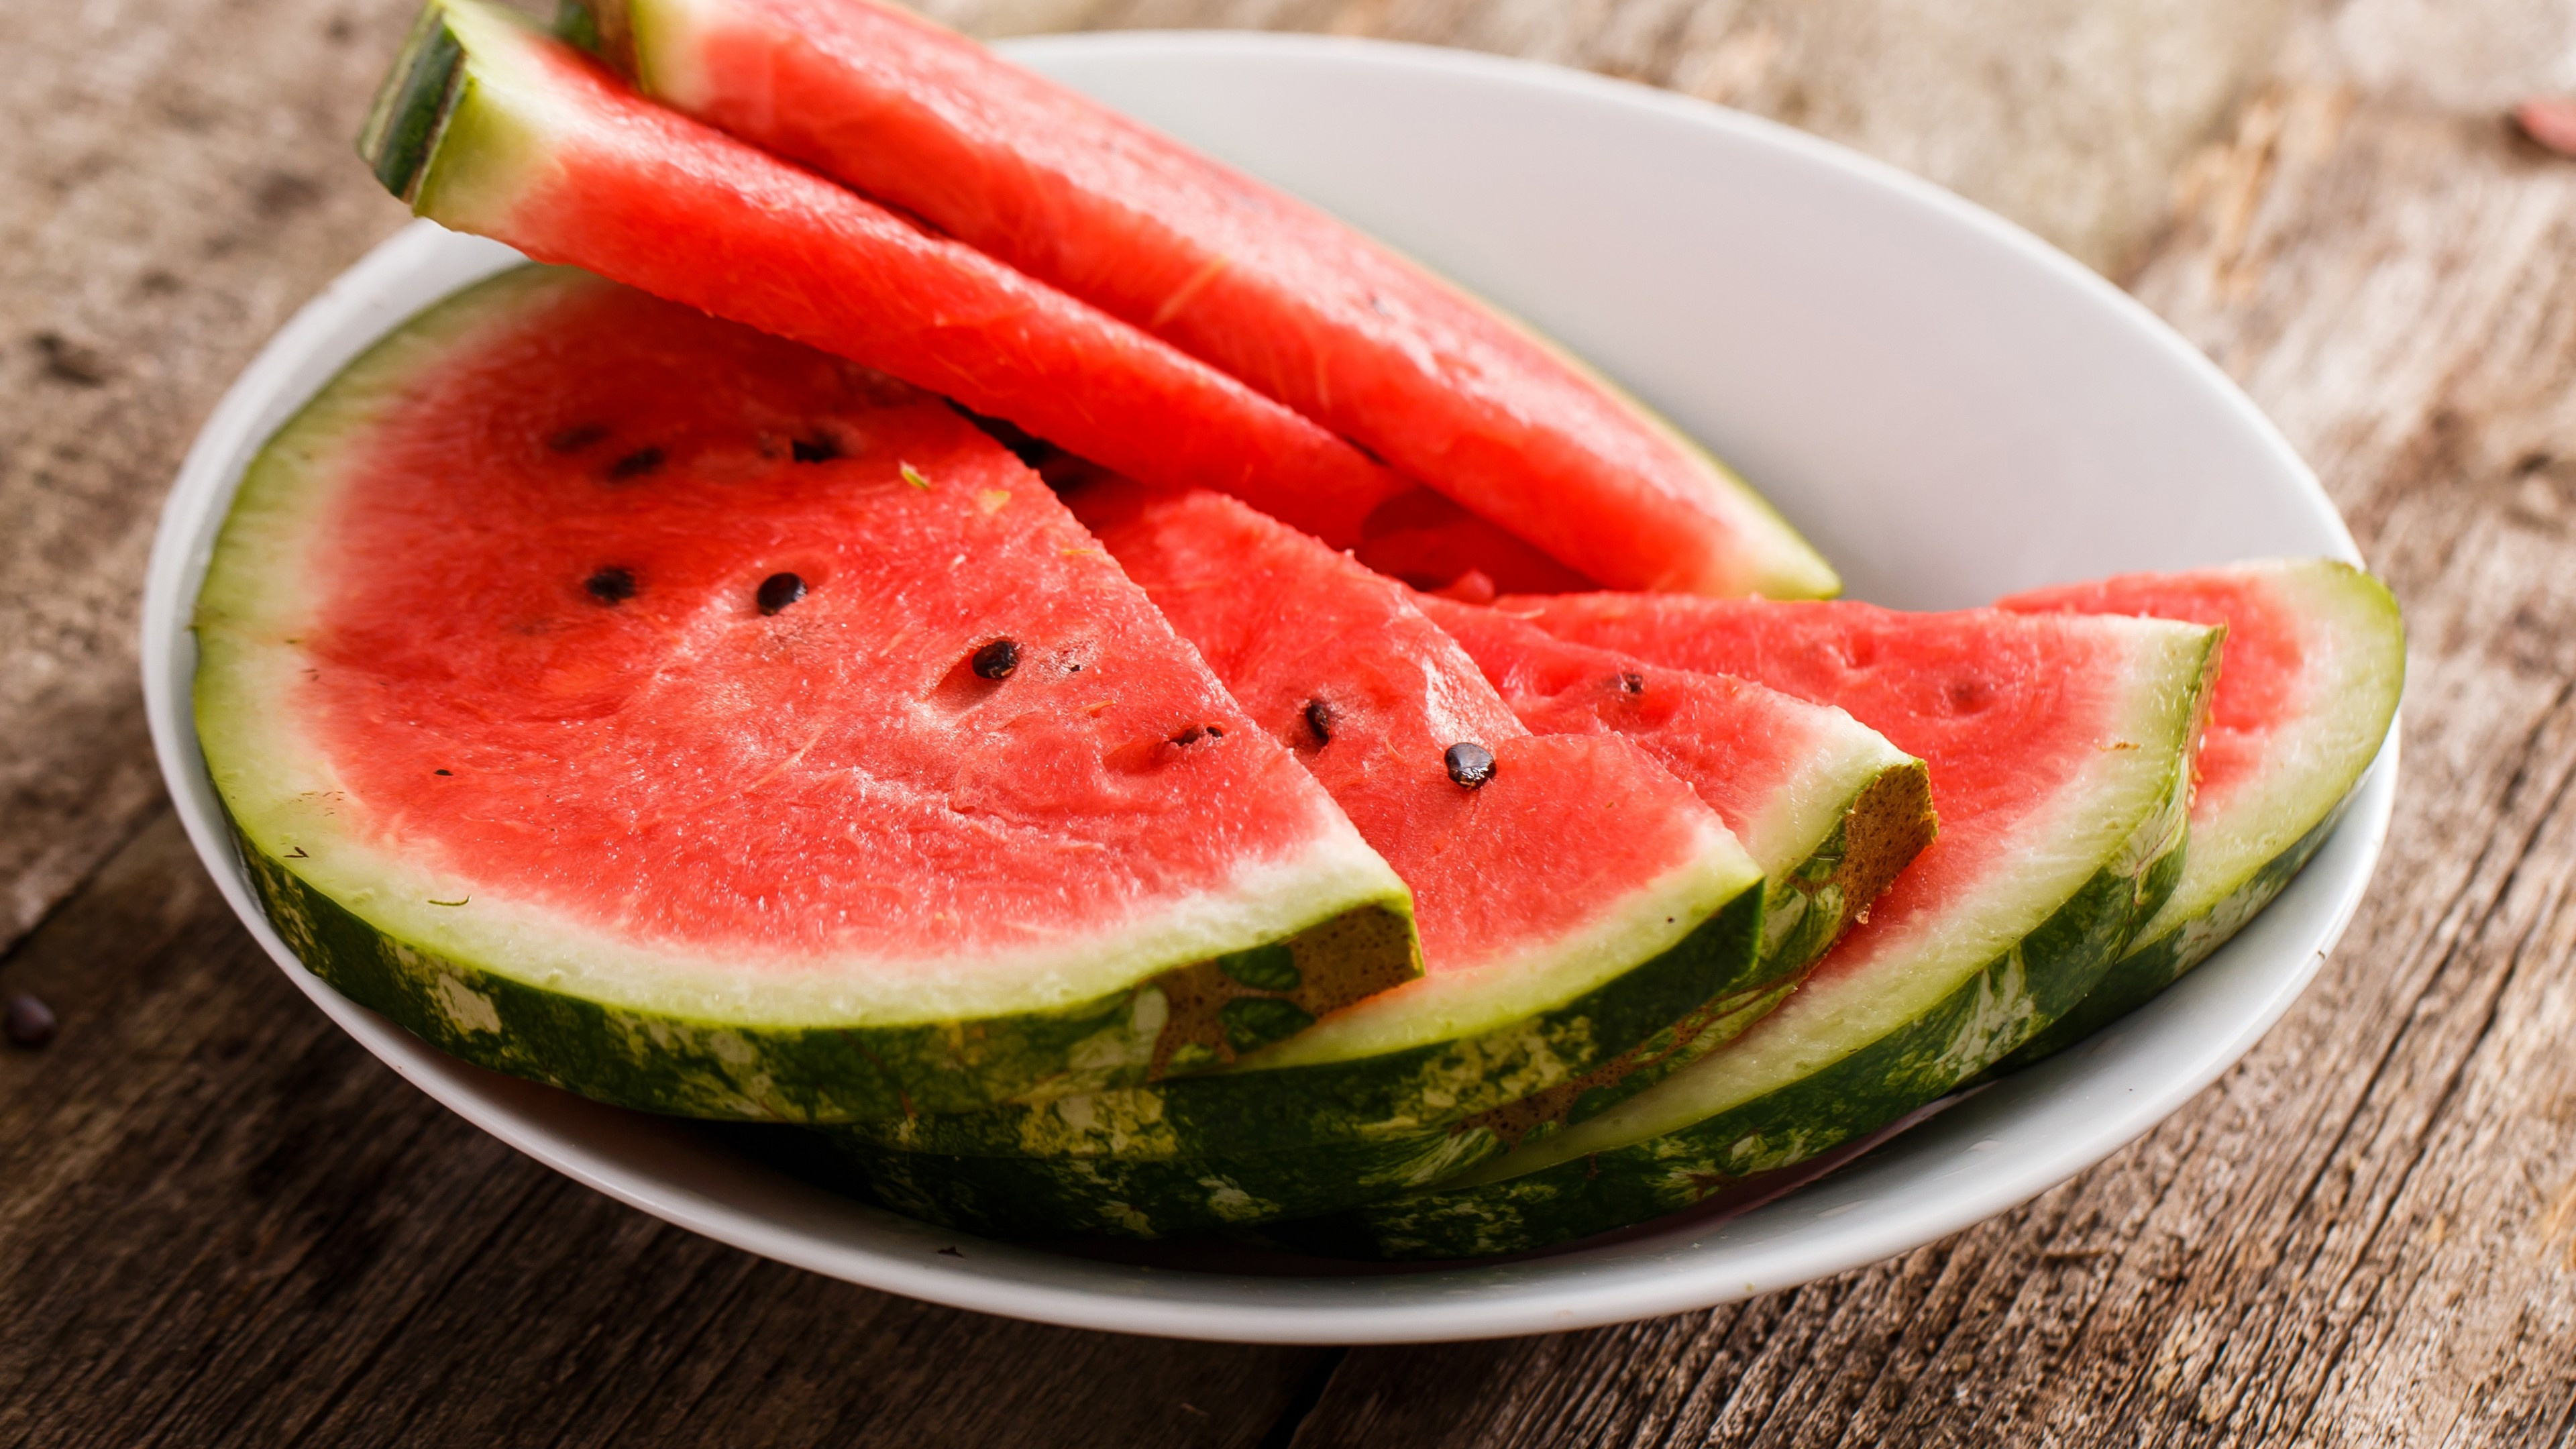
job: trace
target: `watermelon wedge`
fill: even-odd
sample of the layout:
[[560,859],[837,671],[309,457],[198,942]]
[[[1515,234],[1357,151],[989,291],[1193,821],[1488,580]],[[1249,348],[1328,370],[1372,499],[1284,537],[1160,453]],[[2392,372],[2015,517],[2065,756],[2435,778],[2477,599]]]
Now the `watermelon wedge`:
[[589,57],[481,0],[431,0],[380,95],[360,143],[381,181],[426,217],[856,360],[1137,478],[1231,491],[1340,545],[1357,541],[1368,513],[1409,486],[1336,436],[1165,343],[892,212],[636,95]]
[[1786,975],[1818,957],[1934,837],[1935,821],[1926,766],[1838,708],[1808,702],[1746,680],[1660,667],[1625,655],[1564,641],[1511,614],[1434,597],[1418,597],[1415,604],[1466,651],[1523,724],[1538,734],[1617,734],[1632,740],[1713,807],[1768,878],[1765,978]]
[[2292,558],[2179,573],[2131,575],[2020,594],[1998,602],[2007,611],[2140,615],[2225,626],[2227,664],[2214,690],[2192,805],[2189,854],[2174,892],[2109,974],[2075,1010],[2016,1053],[2016,1061],[2034,1061],[2079,1040],[2141,1004],[2211,954],[2278,894],[2330,834],[2394,720],[2405,672],[2403,623],[2394,598],[2370,575],[2335,560]]
[[964,1156],[1196,1158],[1406,1135],[1460,1121],[1582,1077],[1710,1002],[1761,990],[1762,873],[1706,804],[1627,740],[1600,736],[1536,737],[1520,725],[1463,651],[1415,608],[1406,589],[1237,502],[1212,493],[1165,494],[1117,481],[1076,490],[1068,501],[1266,732],[1290,746],[1413,889],[1425,976],[1344,1009],[1294,1038],[1210,1075],[985,1112],[852,1124],[850,1132],[887,1147]]
[[1839,590],[1833,570],[1734,474],[1648,410],[1526,330],[1319,212],[911,15],[868,0],[584,0],[596,37],[649,95],[927,221],[946,233],[1211,363],[1605,585],[1627,588],[1814,598]]
[[429,309],[349,366],[263,448],[230,511],[197,606],[196,720],[207,763],[278,929],[315,973],[436,1045],[480,1064],[654,1111],[808,1122],[979,1106],[1042,1087],[1081,1089],[1215,1065],[1416,973],[1406,888],[1292,756],[1254,724],[1037,477],[939,400],[846,362],[568,269],[508,272]]
[[1370,1257],[1445,1259],[1533,1249],[1639,1222],[1691,1204],[1750,1174],[1799,1162],[1927,1104],[1995,1062],[2081,1001],[2169,892],[2180,868],[2193,754],[2222,631],[2166,621],[1974,611],[1913,616],[1858,604],[1769,604],[1609,595],[1503,601],[1551,633],[1673,666],[1745,676],[1814,702],[1837,704],[1928,764],[1942,831],[1784,1003],[1725,1046],[1615,1107],[1442,1186],[1275,1231],[1308,1249]]

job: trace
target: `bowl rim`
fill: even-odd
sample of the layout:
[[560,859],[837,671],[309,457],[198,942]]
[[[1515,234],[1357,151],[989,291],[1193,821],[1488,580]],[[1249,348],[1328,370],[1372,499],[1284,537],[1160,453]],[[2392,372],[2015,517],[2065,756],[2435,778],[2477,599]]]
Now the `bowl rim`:
[[[195,438],[164,507],[150,558],[141,628],[141,664],[150,731],[175,810],[226,900],[289,980],[389,1067],[470,1122],[572,1179],[688,1230],[815,1272],[934,1303],[1071,1327],[1222,1341],[1322,1344],[1442,1341],[1559,1331],[1708,1307],[1782,1289],[1899,1254],[2015,1207],[2135,1141],[2242,1057],[2300,994],[2354,915],[2394,812],[2397,728],[2358,788],[2345,822],[2273,907],[2211,961],[2121,1026],[1970,1101],[1905,1139],[1917,1148],[1934,1133],[1954,1158],[1910,1211],[1871,1210],[1923,1152],[1878,1154],[1739,1221],[1506,1263],[1455,1265],[1381,1276],[1278,1278],[1110,1263],[974,1239],[836,1198],[715,1151],[672,1121],[621,1112],[455,1062],[333,991],[302,967],[257,906],[196,744],[189,701],[195,653],[188,622],[218,524],[250,455],[285,416],[348,357],[353,329],[378,337],[418,305],[387,300],[424,273],[445,277],[449,289],[511,262],[511,251],[414,221],[378,245],[304,306],[240,374]],[[1022,61],[1065,55],[1166,65],[1233,55],[1475,76],[1680,117],[1902,196],[1970,229],[2105,306],[2237,416],[2269,463],[2326,520],[2347,561],[2359,555],[2317,481],[2286,440],[2221,370],[2134,298],[2022,229],[1934,185],[1814,136],[1668,92],[1524,60],[1364,39],[1232,32],[1152,31],[1040,37],[1002,47]],[[2102,1056],[2149,1017],[2203,1007],[2228,960],[2255,964],[2252,1010],[2236,1009],[2175,1068],[2147,1080],[2103,1080]],[[2026,1118],[2043,1109],[2081,1125],[2009,1152]],[[1779,1232],[1743,1228],[1765,1214]]]

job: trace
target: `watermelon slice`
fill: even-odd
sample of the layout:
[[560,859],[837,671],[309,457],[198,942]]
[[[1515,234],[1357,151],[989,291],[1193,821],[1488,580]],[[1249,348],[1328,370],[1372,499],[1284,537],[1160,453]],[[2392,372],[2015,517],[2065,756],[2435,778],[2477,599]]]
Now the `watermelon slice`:
[[1638,1222],[1691,1204],[1747,1175],[1799,1162],[1929,1103],[2001,1058],[2083,999],[2179,875],[2193,751],[2222,631],[2166,621],[1974,611],[1912,616],[1858,604],[1768,604],[1596,594],[1503,603],[1552,633],[1674,666],[1740,675],[1816,702],[1837,704],[1928,763],[1942,832],[1784,1003],[1730,1044],[1614,1108],[1430,1192],[1405,1195],[1282,1232],[1307,1248],[1366,1256],[1444,1259],[1532,1249]]
[[597,36],[649,93],[769,151],[809,165],[1215,365],[1604,584],[1625,588],[1812,597],[1838,591],[1833,570],[1735,475],[1642,406],[1525,330],[1328,217],[922,20],[869,0],[584,0]]
[[886,371],[1081,455],[1151,481],[1229,490],[1340,545],[1357,541],[1368,513],[1409,486],[1338,438],[1213,368],[1121,322],[823,180],[636,96],[589,57],[479,0],[431,0],[378,100],[360,144],[383,182],[424,217],[506,242],[541,260],[570,264]]
[[1426,596],[1414,602],[1470,655],[1522,723],[1538,734],[1619,734],[1634,741],[1712,806],[1769,879],[1764,949],[1773,962],[1765,977],[1786,975],[1820,955],[1934,837],[1935,821],[1926,766],[1838,708],[1808,702],[1749,681],[1656,666],[1619,653],[1566,642],[1509,613]]
[[1114,481],[1077,490],[1068,500],[1267,732],[1290,746],[1413,888],[1426,975],[1340,1012],[1297,1037],[1209,1076],[994,1111],[854,1124],[849,1131],[894,1148],[968,1156],[1190,1158],[1396,1136],[1458,1121],[1582,1077],[1710,1002],[1761,989],[1762,873],[1707,805],[1627,740],[1600,736],[1533,737],[1458,647],[1411,604],[1407,590],[1237,502],[1203,491],[1173,496]]
[[2276,896],[2330,834],[2393,722],[2405,674],[2403,625],[2395,600],[2377,580],[2339,561],[2270,560],[2176,574],[2142,574],[2034,591],[1998,602],[2006,610],[2141,615],[2227,627],[2227,664],[2213,695],[2191,813],[2189,853],[2178,885],[2113,970],[2077,1008],[2022,1049],[2015,1060],[2028,1062],[2063,1048],[2140,1005],[2213,952]]
[[657,1111],[803,1121],[975,1107],[1043,1086],[1092,1087],[1217,1063],[1415,973],[1405,887],[1293,758],[1254,724],[1037,477],[937,399],[848,363],[570,270],[522,269],[477,286],[420,315],[341,373],[256,458],[225,526],[198,603],[196,713],[206,759],[280,933],[331,984],[459,1057]]

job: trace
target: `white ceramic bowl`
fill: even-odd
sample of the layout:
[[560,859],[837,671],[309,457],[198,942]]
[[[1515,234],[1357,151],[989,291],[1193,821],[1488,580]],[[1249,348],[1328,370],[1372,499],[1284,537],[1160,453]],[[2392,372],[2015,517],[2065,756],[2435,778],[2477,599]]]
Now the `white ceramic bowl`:
[[[1805,135],[1667,94],[1531,64],[1386,44],[1255,35],[1131,34],[1043,39],[1008,47],[1019,59],[1331,208],[1524,315],[1612,372],[1733,460],[1843,569],[1855,596],[1904,607],[1958,607],[2041,582],[2275,554],[2355,556],[2351,540],[2311,474],[2218,370],[2130,298],[2025,233],[1929,185]],[[418,224],[387,241],[296,317],[237,382],[194,445],[168,504],[151,563],[143,641],[149,717],[170,790],[202,857],[249,929],[311,999],[397,1072],[468,1119],[557,1170],[672,1223],[817,1272],[926,1300],[1065,1325],[1215,1339],[1332,1344],[1519,1335],[1669,1313],[1777,1290],[1907,1250],[2025,1201],[2141,1135],[2241,1056],[2294,999],[2348,921],[2380,847],[2394,795],[2394,754],[2376,767],[2347,823],[2282,898],[2218,956],[2098,1041],[2008,1080],[1807,1190],[1720,1224],[1685,1224],[1531,1260],[1380,1276],[1273,1277],[1116,1264],[970,1240],[832,1197],[733,1156],[688,1127],[476,1070],[436,1053],[305,973],[259,913],[224,830],[190,727],[191,601],[242,467],[266,436],[353,354],[424,304],[514,259],[506,249]]]

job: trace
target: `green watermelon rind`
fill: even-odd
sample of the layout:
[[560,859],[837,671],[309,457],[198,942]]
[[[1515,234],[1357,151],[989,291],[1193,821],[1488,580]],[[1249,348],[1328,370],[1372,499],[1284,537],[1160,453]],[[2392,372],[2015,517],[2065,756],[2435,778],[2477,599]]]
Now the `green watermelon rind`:
[[510,975],[451,958],[376,928],[269,856],[236,829],[235,840],[270,921],[304,965],[340,993],[454,1057],[506,1074],[572,1090],[595,1100],[663,1114],[812,1124],[914,1109],[962,1111],[989,1104],[989,1093],[1020,1088],[1104,1055],[1144,1061],[1162,1024],[1161,992],[1148,988],[1053,1012],[1027,1013],[964,1024],[796,1028],[745,1026],[625,1008],[532,985]]
[[1704,1005],[1761,986],[1758,944],[1765,892],[1758,876],[1673,946],[1570,1001],[1489,1032],[1349,1060],[1269,1067],[1258,1052],[1223,1071],[1108,1091],[1064,1095],[971,1113],[917,1114],[849,1124],[850,1130],[886,1147],[967,1156],[1106,1156],[1176,1158],[1217,1154],[1251,1141],[1271,1150],[1404,1135],[1463,1120],[1581,1076]]
[[[1726,1010],[1746,995],[1794,979],[1820,956],[1862,903],[1846,900],[1842,887],[1850,857],[1849,820],[1866,800],[1929,799],[1924,765],[1878,743],[1886,758],[1858,777],[1829,830],[1810,855],[1763,885],[1759,951],[1748,970],[1672,1010],[1627,1046],[1578,1068],[1565,1059],[1542,1071],[1516,1070],[1483,1088],[1410,1095],[1451,1098],[1444,1108],[1401,1110],[1402,1088],[1383,1085],[1346,1096],[1323,1075],[1313,1076],[1288,1095],[1292,1102],[1371,1103],[1357,1110],[1310,1111],[1290,1105],[1290,1119],[1238,1110],[1233,1101],[1261,1061],[1253,1057],[1237,1070],[1143,1089],[1041,1101],[971,1113],[908,1116],[850,1124],[852,1134],[887,1148],[956,1156],[1101,1157],[1189,1160],[1221,1154],[1254,1139],[1274,1151],[1419,1130],[1423,1126],[1505,1111],[1535,1094],[1575,1087],[1577,1092],[1549,1120],[1568,1124],[1607,1109],[1697,1058],[1724,1038],[1696,1034],[1706,1015]],[[1412,1054],[1409,1076],[1463,1078],[1463,1068],[1477,1061],[1520,1055],[1487,1039],[1443,1049],[1450,1064],[1432,1065],[1430,1048]],[[1576,1085],[1617,1057],[1632,1053],[1644,1066],[1587,1089]],[[1780,910],[1780,897],[1799,892],[1794,919]]]
[[923,1220],[995,1238],[1037,1240],[1079,1235],[1154,1240],[1324,1213],[1445,1180],[1506,1150],[1491,1131],[1440,1128],[1375,1138],[1348,1140],[1299,1152],[1184,1159],[1052,1158],[947,1155],[890,1149],[834,1130],[837,1146],[859,1173],[864,1194],[885,1207]]
[[[2040,924],[1893,1031],[1860,1043],[1829,1063],[1668,1130],[1583,1151],[1585,1138],[1605,1135],[1603,1119],[1478,1168],[1455,1183],[1269,1229],[1272,1240],[1301,1251],[1363,1259],[1448,1260],[1532,1251],[1630,1226],[1688,1207],[1753,1174],[1794,1165],[1902,1117],[1976,1077],[2084,999],[2171,893],[2184,871],[2191,757],[2187,746],[2206,701],[2218,631],[2202,631],[2186,688],[2146,690],[2155,720],[2134,721],[2130,734],[2160,740],[2163,769],[2133,831]],[[1662,1089],[1686,1097],[1688,1079],[1677,1073]]]
[[1558,1086],[1534,1112],[1514,1102],[1439,1128],[1244,1152],[1228,1141],[1211,1150],[1139,1152],[1135,1141],[1110,1143],[1119,1151],[1031,1154],[1017,1136],[994,1152],[995,1113],[829,1129],[827,1135],[859,1166],[868,1194],[895,1211],[991,1236],[1037,1239],[1076,1233],[1155,1239],[1324,1214],[1433,1185],[1616,1104],[1673,1074],[1742,1032],[1779,1001],[1831,943],[1861,903],[1847,898],[1846,886],[1855,873],[1883,884],[1893,869],[1853,859],[1851,819],[1874,802],[1873,833],[1898,837],[1930,808],[1925,766],[1866,733],[1874,749],[1851,752],[1868,769],[1813,852],[1767,882],[1759,984],[1665,1027],[1614,1062]]
[[[273,702],[294,633],[302,542],[329,493],[319,481],[380,395],[399,395],[411,369],[471,340],[480,324],[559,284],[608,285],[566,269],[525,267],[487,278],[408,320],[351,363],[270,438],[248,468],[197,600],[195,713],[200,743],[244,862],[273,924],[310,969],[341,992],[464,1060],[624,1106],[686,1115],[809,1123],[983,1107],[1043,1088],[1096,1089],[1223,1065],[1344,1004],[1418,974],[1407,893],[1383,862],[1352,875],[1351,861],[1375,858],[1343,821],[1344,850],[1312,848],[1220,911],[1199,900],[1147,940],[1090,939],[1070,948],[1038,990],[1004,984],[935,1001],[843,977],[801,984],[783,979],[746,995],[728,961],[600,941],[534,902],[475,901],[470,885],[360,841],[338,822],[337,775],[293,731]],[[1235,1007],[1246,999],[1282,1004],[1248,1015]]]
[[[2195,826],[2192,853],[2172,898],[2141,926],[2137,940],[2084,1002],[2013,1054],[2004,1067],[2026,1066],[2064,1050],[2140,1006],[2213,954],[2286,888],[2339,825],[2395,718],[2404,676],[2404,630],[2398,604],[2383,584],[2360,570],[2333,560],[2293,560],[2247,567],[2275,572],[2285,587],[2304,594],[2310,617],[2326,622],[2338,656],[2316,685],[2321,706],[2296,723],[2308,736],[2280,778],[2239,792],[2221,818]],[[2305,825],[2283,844],[2280,833]]]
[[[1492,1127],[1472,1120],[1418,1131],[1284,1149],[1154,1158],[986,1156],[918,1152],[883,1146],[845,1127],[822,1130],[858,1172],[857,1190],[890,1209],[933,1222],[995,1237],[1034,1241],[1076,1235],[1156,1239],[1234,1229],[1329,1213],[1438,1184],[1502,1155],[1514,1145]],[[1740,1001],[1701,1030],[1711,1046],[1741,1033],[1788,993],[1785,982]]]

